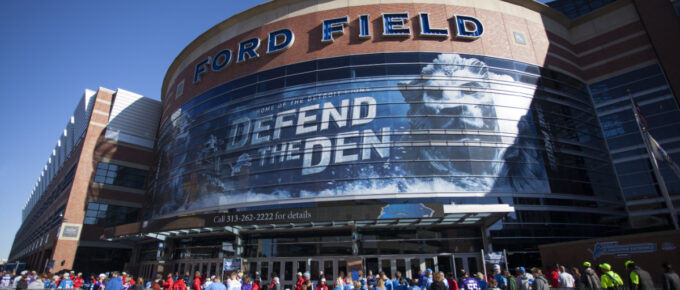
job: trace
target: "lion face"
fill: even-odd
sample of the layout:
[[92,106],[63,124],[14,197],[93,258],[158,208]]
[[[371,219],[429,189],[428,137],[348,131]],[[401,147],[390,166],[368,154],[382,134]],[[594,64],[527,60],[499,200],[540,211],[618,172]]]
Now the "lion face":
[[[413,156],[409,157],[428,161],[429,170],[433,170],[435,174],[442,174],[451,176],[486,175],[493,175],[498,171],[493,162],[474,163],[463,161],[471,159],[468,142],[497,142],[501,139],[491,135],[478,133],[497,131],[498,127],[493,95],[489,90],[491,86],[490,79],[499,79],[498,75],[489,73],[486,64],[474,58],[464,58],[454,54],[442,55],[423,68],[422,77],[399,85],[405,101],[409,104],[408,121],[412,132],[425,132],[429,130],[447,130],[446,138],[447,146],[422,146],[408,150]],[[501,152],[490,150],[475,154],[474,159],[489,160],[496,160]]]

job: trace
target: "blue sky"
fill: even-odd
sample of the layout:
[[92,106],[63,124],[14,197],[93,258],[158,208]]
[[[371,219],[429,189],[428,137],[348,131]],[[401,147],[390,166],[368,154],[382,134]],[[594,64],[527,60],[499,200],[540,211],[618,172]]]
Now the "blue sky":
[[265,1],[204,0],[92,1],[77,0],[43,1],[2,0],[0,5],[0,98],[2,139],[0,145],[0,191],[3,207],[0,211],[0,260],[8,257],[13,240],[21,221],[21,211],[39,175],[85,88],[96,89],[101,86],[112,89],[121,88],[156,99],[160,99],[160,87],[167,68],[184,47],[203,32],[232,15]]

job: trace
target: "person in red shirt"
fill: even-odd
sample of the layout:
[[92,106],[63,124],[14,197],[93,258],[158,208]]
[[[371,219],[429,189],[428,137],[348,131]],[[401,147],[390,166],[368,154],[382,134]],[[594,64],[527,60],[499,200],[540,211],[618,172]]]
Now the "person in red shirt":
[[458,284],[452,272],[449,272],[449,276],[448,280],[449,290],[458,290]]
[[275,278],[277,278],[275,273],[271,273],[272,277],[271,282],[269,286],[269,289],[274,289],[276,285],[276,281]]
[[321,278],[320,282],[317,286],[316,289],[319,290],[328,290],[328,288],[326,284],[326,280],[325,278]]
[[557,269],[560,267],[557,265],[555,265],[551,267],[551,268],[547,278],[549,279],[550,284],[552,288],[558,288],[560,287],[559,278],[559,273]]
[[194,290],[200,290],[201,288],[202,283],[201,282],[201,275],[199,271],[196,271],[194,277],[195,277],[192,286]]
[[299,290],[303,289],[302,288],[302,285],[305,281],[302,276],[302,274],[303,273],[299,272],[297,274],[296,288],[294,289]]
[[161,287],[159,283],[162,281],[160,279],[156,279],[152,282],[151,287],[151,289],[154,290],[161,290]]
[[174,284],[172,289],[175,290],[187,290],[186,283],[185,285],[184,280],[183,278],[179,278]]
[[173,289],[174,283],[171,273],[169,273],[166,280],[163,284],[162,286],[164,290],[169,290]]
[[81,288],[84,283],[84,279],[82,277],[82,273],[78,273],[76,277],[73,280],[74,284],[73,285],[75,289],[77,289]]

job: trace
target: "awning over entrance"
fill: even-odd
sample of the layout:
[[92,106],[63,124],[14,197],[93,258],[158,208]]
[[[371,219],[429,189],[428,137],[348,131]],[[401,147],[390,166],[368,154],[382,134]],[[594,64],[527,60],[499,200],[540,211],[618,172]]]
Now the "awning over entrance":
[[[353,227],[360,228],[383,227],[408,227],[445,225],[452,226],[478,226],[486,228],[495,223],[509,213],[514,212],[514,207],[506,204],[448,204],[444,205],[440,204],[436,214],[431,214],[427,217],[416,217],[398,218],[398,213],[392,218],[361,219],[278,223],[242,223],[226,226],[215,225],[213,221],[218,221],[233,217],[228,213],[214,213],[209,215],[177,217],[171,220],[166,218],[161,225],[149,225],[149,222],[127,224],[108,229],[101,239],[112,240],[136,240],[150,238],[162,240],[168,238],[201,235],[216,233],[239,235],[244,232],[271,231],[280,231],[302,229],[337,229]],[[383,208],[382,216],[386,215]]]
[[487,227],[495,223],[509,213],[514,212],[514,207],[507,204],[462,204],[458,205],[454,204],[444,205],[444,213],[446,217],[445,220],[454,220],[451,224],[480,224]]

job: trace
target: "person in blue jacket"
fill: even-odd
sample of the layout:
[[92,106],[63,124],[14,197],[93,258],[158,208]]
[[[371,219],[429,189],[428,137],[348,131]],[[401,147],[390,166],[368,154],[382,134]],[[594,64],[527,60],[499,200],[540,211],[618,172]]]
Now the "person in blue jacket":
[[486,289],[488,284],[483,273],[479,272],[478,273],[474,275],[477,282],[480,288],[480,289],[484,290]]
[[429,290],[432,283],[433,283],[433,279],[432,270],[428,268],[424,273],[425,274],[421,281],[420,280],[420,285],[423,290],[427,289]]
[[403,277],[402,278],[402,273],[399,271],[398,270],[395,274],[395,278],[392,282],[394,290],[407,290],[409,285],[408,281]]
[[340,277],[338,277],[335,282],[334,286],[334,290],[344,290],[344,286],[345,287],[343,279]]
[[385,273],[386,272],[381,272],[380,275],[380,279],[382,279],[384,283],[385,290],[395,290],[393,286],[392,282],[389,278]]
[[49,289],[53,289],[57,287],[57,286],[55,283],[55,281],[60,277],[56,275],[54,275],[51,280],[46,278],[45,280],[44,278],[44,288]]
[[413,279],[409,281],[409,285],[408,290],[422,290],[418,284],[418,279]]
[[108,290],[122,290],[123,288],[123,283],[121,277],[119,277],[119,273],[117,271],[113,271],[111,275],[112,278],[107,282],[105,289]]
[[60,282],[58,286],[59,289],[69,289],[73,288],[73,282],[70,278],[68,273],[64,273],[63,275],[63,279]]
[[366,278],[367,282],[367,285],[369,289],[370,290],[376,289],[375,288],[377,284],[376,278],[374,275],[372,270],[368,270],[368,274]]
[[361,285],[360,290],[368,290],[367,282],[366,279],[360,279]]

